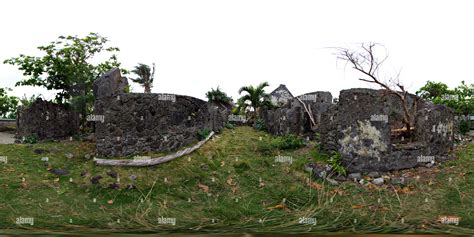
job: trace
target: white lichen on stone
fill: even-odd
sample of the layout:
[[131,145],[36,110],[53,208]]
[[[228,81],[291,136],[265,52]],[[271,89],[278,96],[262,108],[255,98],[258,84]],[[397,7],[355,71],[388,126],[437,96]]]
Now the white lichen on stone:
[[[350,153],[354,153],[360,156],[371,157],[375,158],[380,157],[380,152],[387,151],[387,144],[382,141],[382,135],[380,131],[375,127],[371,125],[370,121],[367,120],[363,121],[358,121],[358,127],[354,128],[350,126],[343,131],[345,136],[338,141],[341,146],[341,152],[346,154]],[[367,146],[362,142],[367,139],[372,141],[372,145]],[[351,137],[351,133],[352,129],[356,129],[357,131],[355,137]]]

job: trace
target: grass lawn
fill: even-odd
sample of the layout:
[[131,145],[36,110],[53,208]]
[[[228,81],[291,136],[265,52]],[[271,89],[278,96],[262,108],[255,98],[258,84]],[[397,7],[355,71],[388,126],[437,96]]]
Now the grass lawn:
[[[264,132],[257,132],[249,127],[238,127],[232,130],[227,129],[192,154],[158,166],[143,168],[94,166],[92,159],[86,159],[85,154],[94,154],[94,144],[72,141],[40,143],[32,145],[18,144],[0,145],[0,156],[7,157],[7,163],[0,162],[0,233],[36,233],[69,231],[93,233],[108,232],[251,232],[326,232],[330,231],[376,233],[455,233],[474,234],[474,143],[456,149],[457,159],[429,169],[414,169],[403,172],[414,177],[404,186],[363,186],[349,181],[336,186],[310,179],[302,167],[314,156],[314,144],[295,150],[261,150],[261,144],[267,143],[272,137]],[[459,225],[443,224],[438,220],[443,216],[459,217]],[[275,162],[275,155],[292,156],[293,164]],[[34,217],[34,224],[15,224],[19,217]],[[70,174],[63,176],[53,175],[48,169],[66,169]],[[98,184],[91,184],[91,178],[99,175],[103,177]],[[117,172],[118,179],[107,175],[111,171]],[[40,160],[48,156],[49,165]],[[73,154],[73,158],[66,158],[67,153]],[[126,189],[134,184],[135,189]],[[110,185],[119,187],[114,189]]]

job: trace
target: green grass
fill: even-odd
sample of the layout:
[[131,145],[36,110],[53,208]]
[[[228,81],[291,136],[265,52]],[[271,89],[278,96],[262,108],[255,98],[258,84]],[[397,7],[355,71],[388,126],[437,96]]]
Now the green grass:
[[[154,232],[159,231],[182,232],[326,232],[331,231],[377,233],[474,233],[474,143],[457,149],[458,158],[439,167],[439,172],[433,172],[422,175],[419,180],[412,180],[405,188],[411,192],[395,192],[393,187],[364,187],[351,182],[346,182],[337,187],[311,180],[314,188],[310,188],[307,182],[309,177],[303,170],[303,165],[315,157],[313,144],[294,150],[280,150],[261,146],[273,139],[269,134],[256,131],[249,127],[236,127],[219,134],[194,153],[155,167],[140,168],[95,166],[92,161],[85,159],[84,154],[94,154],[94,144],[71,141],[52,143],[0,145],[0,156],[8,156],[8,164],[0,163],[0,233],[16,233],[20,231],[27,233],[74,231],[79,232]],[[67,168],[71,173],[67,176],[58,177],[48,172],[40,158],[49,157],[50,168]],[[437,221],[438,217],[446,215],[460,216],[459,226],[442,224]],[[116,171],[120,178],[120,189],[109,189],[107,185],[117,180],[105,174],[110,170]],[[34,225],[16,225],[15,220],[19,217],[34,217]],[[292,164],[274,162],[275,155],[290,156],[294,159]],[[298,224],[301,217],[316,218],[317,225]],[[176,218],[176,225],[159,224],[159,217]],[[134,183],[128,177],[133,174],[137,176],[136,189],[126,190],[126,185]],[[97,175],[104,176],[99,185],[91,185],[90,178]],[[34,150],[41,148],[47,150],[48,154],[35,154]],[[75,154],[73,159],[66,158],[65,153]],[[272,208],[284,202],[285,208]],[[83,170],[90,176],[81,177]]]

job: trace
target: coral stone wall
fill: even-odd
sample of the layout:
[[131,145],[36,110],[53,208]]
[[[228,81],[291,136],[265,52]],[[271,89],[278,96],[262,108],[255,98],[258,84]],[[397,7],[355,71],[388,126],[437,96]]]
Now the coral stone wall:
[[168,151],[177,149],[196,141],[198,131],[207,128],[217,132],[224,127],[229,109],[192,97],[170,94],[164,94],[122,93],[126,83],[118,82],[123,79],[118,71],[112,71],[105,75],[95,83],[96,93],[102,91],[105,95],[96,95],[95,108],[95,118],[99,118],[103,121],[96,121],[95,125],[96,145],[99,154],[105,156],[126,156],[151,151]]
[[80,124],[79,115],[70,108],[66,107],[63,105],[57,104],[43,100],[40,98],[32,103],[30,107],[19,107],[17,114],[17,127],[16,136],[20,138],[28,136],[35,135],[40,139],[57,139],[72,136],[78,133]]
[[[292,98],[278,108],[263,110],[262,115],[266,125],[267,131],[275,135],[292,134],[306,135],[314,133],[311,128],[310,119],[300,101],[296,98]],[[332,95],[328,92],[313,92],[298,96],[298,97],[311,111],[316,123],[315,131],[319,130],[321,123],[321,118],[323,114],[327,112],[332,105]]]
[[[396,170],[414,167],[434,160],[435,162],[447,159],[447,155],[453,144],[453,124],[454,116],[452,110],[444,106],[436,106],[420,100],[417,104],[416,112],[413,121],[415,125],[415,132],[411,139],[404,140],[403,136],[394,136],[395,131],[404,125],[399,122],[403,114],[400,100],[393,95],[386,95],[383,90],[359,89],[341,90],[338,104],[322,116],[321,147],[327,151],[336,151],[340,153],[343,164],[349,172],[381,171]],[[413,96],[409,102],[413,102]],[[409,109],[414,108],[409,105]]]

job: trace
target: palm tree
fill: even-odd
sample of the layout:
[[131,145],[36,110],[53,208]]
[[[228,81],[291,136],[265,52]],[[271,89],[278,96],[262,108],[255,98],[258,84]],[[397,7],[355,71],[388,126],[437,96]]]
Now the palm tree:
[[253,112],[251,117],[255,117],[258,118],[260,114],[261,107],[266,106],[271,106],[271,103],[269,99],[269,95],[265,92],[264,88],[269,86],[268,82],[264,82],[255,87],[251,85],[242,87],[239,90],[239,94],[246,92],[247,94],[238,99],[238,104],[240,111],[245,111],[248,109]]
[[155,72],[155,65],[153,62],[152,67],[152,71],[149,66],[145,64],[139,63],[131,72],[137,75],[139,77],[137,78],[131,78],[132,81],[137,83],[144,87],[144,92],[147,93],[151,93],[151,89],[153,85],[154,76]]

